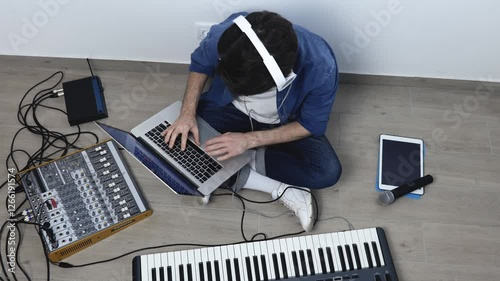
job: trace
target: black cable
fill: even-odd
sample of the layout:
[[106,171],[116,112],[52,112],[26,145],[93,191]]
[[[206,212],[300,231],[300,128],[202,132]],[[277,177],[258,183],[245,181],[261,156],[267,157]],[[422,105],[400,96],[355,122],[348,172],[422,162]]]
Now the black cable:
[[86,59],[86,60],[90,70],[92,77],[94,77],[94,75],[90,62],[89,58]]

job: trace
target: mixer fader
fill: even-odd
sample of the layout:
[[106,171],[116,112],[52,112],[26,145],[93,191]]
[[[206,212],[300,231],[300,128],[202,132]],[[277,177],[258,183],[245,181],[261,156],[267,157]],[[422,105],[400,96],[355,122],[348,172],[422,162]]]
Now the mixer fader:
[[114,141],[110,140],[100,144],[28,170],[19,173],[19,177],[24,188],[33,211],[36,221],[52,231],[44,232],[45,246],[52,261],[59,261],[87,247],[152,214],[152,212],[122,158],[117,145]]

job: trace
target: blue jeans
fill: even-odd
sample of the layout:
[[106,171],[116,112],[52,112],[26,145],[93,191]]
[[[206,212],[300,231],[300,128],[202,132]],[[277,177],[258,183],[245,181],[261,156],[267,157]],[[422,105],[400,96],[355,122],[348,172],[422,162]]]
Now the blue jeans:
[[[339,179],[342,172],[342,168],[339,160],[333,148],[325,136],[314,137],[314,135],[306,138],[295,141],[268,146],[263,150],[264,174],[271,178],[284,183],[296,186],[318,189],[329,187],[335,184]],[[221,133],[232,132],[239,132],[243,133],[252,131],[252,127],[248,116],[230,104],[228,106],[222,107],[204,100],[201,100],[198,106],[197,114],[210,124],[212,127]],[[253,127],[254,131],[265,130],[272,129],[280,125],[276,124],[264,124],[252,119]],[[258,168],[257,166],[257,171],[261,173]]]

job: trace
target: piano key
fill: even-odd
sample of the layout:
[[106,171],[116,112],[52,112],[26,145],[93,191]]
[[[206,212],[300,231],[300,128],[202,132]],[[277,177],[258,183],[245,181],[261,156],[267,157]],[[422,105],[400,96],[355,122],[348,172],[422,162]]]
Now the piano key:
[[251,275],[249,275],[247,268],[247,264],[246,262],[248,255],[247,245],[243,244],[242,243],[240,248],[241,254],[241,259],[242,265],[243,265],[241,269],[242,271],[242,275],[244,276],[244,280],[247,281],[251,281]]
[[148,266],[149,276],[147,280],[153,280],[153,278],[152,274],[151,269],[155,267],[155,259],[154,254],[150,254],[146,257],[148,257]]
[[[267,280],[271,279],[272,277],[270,270],[271,270],[271,262],[270,264],[271,258],[269,254],[269,250],[267,247],[268,244],[267,241],[261,241],[260,244],[261,248],[261,252],[264,257],[265,261],[265,264],[264,261],[262,265],[263,267],[263,271],[267,273],[264,275],[265,279],[267,275]],[[265,266],[265,270],[264,268]]]
[[256,279],[255,270],[255,266],[253,263],[253,256],[255,255],[254,248],[254,243],[248,243],[247,245],[248,255],[249,259],[250,269],[249,268],[252,278],[252,280],[254,281],[258,280]]
[[299,237],[299,238],[301,249],[301,250],[304,254],[303,257],[301,256],[299,251],[299,258],[301,259],[303,258],[304,260],[304,261],[305,266],[305,271],[303,266],[303,272],[304,276],[311,275],[311,272],[309,268],[309,260],[307,254],[307,243],[304,236]]
[[232,276],[233,274],[231,264],[231,260],[229,259],[227,259],[224,261],[225,263],[226,274],[223,276],[227,277],[226,281],[233,281],[233,277]]
[[300,268],[298,260],[297,252],[295,251],[292,252],[292,257],[293,265],[296,275],[296,277],[300,277],[301,276],[300,273]]
[[198,269],[199,277],[200,281],[204,281],[206,280],[205,277],[206,276],[204,270],[204,262],[200,261],[199,263],[198,261]]
[[295,268],[293,264],[293,260],[292,253],[294,250],[294,246],[292,238],[287,238],[286,240],[285,238],[288,254],[288,260],[289,278],[298,276],[296,274]]
[[192,264],[190,263],[188,264],[187,265],[187,279],[188,281],[192,281],[193,279],[193,275]]
[[156,277],[155,275],[156,280],[160,280],[159,271],[159,269],[162,265],[161,258],[161,254],[154,254],[155,266],[156,269],[155,272]]
[[282,252],[281,247],[279,240],[273,240],[274,246],[274,250],[277,257],[276,259],[278,264],[277,265],[279,273],[280,278],[283,278],[284,276],[283,268],[281,264],[280,257],[280,253]]
[[301,263],[300,259],[299,252],[301,248],[300,245],[300,239],[299,241],[298,237],[293,237],[292,239],[294,250],[295,251],[298,263],[298,268],[294,268],[296,272],[296,276],[304,276],[308,274],[304,274],[302,270]]
[[206,261],[208,260],[208,252],[207,248],[202,248],[201,251],[201,267],[199,266],[199,270],[201,268],[200,273],[200,276],[203,276],[203,280],[208,281],[208,277],[206,265]]
[[318,249],[321,247],[319,242],[319,238],[318,235],[312,235],[313,248],[311,249],[315,258],[316,263],[315,264],[315,270],[316,274],[318,274],[322,273],[321,262]]
[[254,261],[253,261],[256,268],[256,279],[259,280],[263,280],[263,269],[262,264],[260,261],[260,256],[262,253],[261,246],[260,248],[261,243],[259,242],[255,242],[254,245]]
[[141,256],[141,280],[150,280],[149,277],[149,269],[150,267],[148,265],[148,256]]
[[372,238],[376,245],[377,246],[378,254],[380,261],[380,266],[385,266],[385,264],[382,251],[381,249],[380,242],[377,232],[376,228],[371,228],[370,230],[372,237]]
[[174,263],[172,267],[173,268],[173,272],[175,277],[175,280],[180,280],[179,271],[178,269],[180,264],[181,264],[181,255],[180,251],[176,251],[175,253],[174,251]]
[[350,257],[350,263],[351,270],[354,270],[358,268],[357,262],[355,256],[353,245],[353,239],[352,232],[350,231],[345,231],[344,233],[346,241],[348,248],[346,248],[346,251],[348,255],[348,262]]
[[371,245],[373,249],[375,257],[376,265],[377,267],[381,267],[381,262],[378,251],[377,247],[376,242],[371,242]]
[[344,248],[347,255],[347,259],[349,268],[349,270],[353,270],[357,267],[355,267],[353,253],[351,251],[351,245],[345,245]]
[[241,277],[241,273],[239,265],[239,258],[234,258],[233,261],[234,270],[234,274],[236,279],[235,280],[237,281],[241,281],[242,279]]
[[199,268],[199,262],[201,262],[201,250],[199,249],[194,249],[194,254],[193,267],[195,276],[194,280],[196,281],[200,281],[201,280]]
[[246,276],[243,272],[243,266],[242,262],[244,259],[241,252],[241,245],[235,245],[234,248],[234,254],[237,259],[237,263],[234,264],[235,270],[237,273],[237,280],[238,278],[243,281],[247,281]]
[[[210,261],[210,270],[207,269],[207,275],[208,279],[214,281],[215,279],[215,271],[214,267],[215,255],[215,248],[209,248],[208,251],[208,261]],[[211,275],[211,277],[208,276]]]
[[229,279],[228,273],[230,269],[228,269],[227,265],[227,261],[226,261],[228,258],[227,246],[222,246],[221,248],[220,246],[221,256],[221,262],[223,270],[222,271],[222,280],[226,281],[227,280]]
[[360,231],[354,230],[353,232],[352,230],[352,235],[353,241],[356,247],[355,248],[355,252],[356,250],[359,256],[359,261],[357,261],[358,265],[358,269],[366,268],[368,265],[367,266],[366,256],[364,253],[360,235]]
[[367,257],[368,262],[368,266],[369,268],[373,268],[373,261],[371,257],[370,248],[369,243],[368,242],[364,242],[363,245],[364,250]]
[[263,276],[263,280],[265,281],[269,280],[268,272],[267,261],[265,255],[261,255],[260,258],[260,259],[262,266],[263,270],[262,272]]
[[281,253],[280,251],[281,266],[282,264],[284,278],[288,278],[293,276],[291,273],[292,264],[291,263],[288,257],[288,252],[289,252],[286,241],[285,239],[280,239],[280,245]]
[[[236,280],[236,274],[234,266],[234,260],[235,256],[234,247],[236,246],[232,245],[228,245],[227,247],[229,263],[231,271],[231,280]],[[229,279],[229,276],[228,277]]]
[[372,247],[371,246],[371,242],[374,241],[372,236],[371,238],[371,231],[368,229],[364,229],[363,232],[364,230],[365,237],[368,243],[368,247],[370,250],[370,258],[371,256],[373,266],[376,266],[376,262],[374,252]]
[[170,274],[170,278],[172,278],[169,280],[173,280],[174,276],[175,278],[175,274],[173,270],[173,269],[175,266],[175,257],[174,252],[169,252],[168,254],[167,252],[168,259],[167,274],[170,267],[171,276]]
[[325,256],[325,254],[323,248],[319,248],[317,249],[320,260],[320,263],[321,269],[320,273],[324,274],[328,273],[326,265]]
[[341,266],[341,270],[344,272],[347,271],[346,259],[344,255],[344,251],[342,246],[338,245],[335,252],[339,254],[340,262]]
[[[346,243],[345,234],[344,232],[339,232],[338,234],[340,246],[340,249],[338,246],[337,249],[343,253],[343,258],[345,266],[346,266],[344,271],[351,270],[353,270],[354,269],[349,267],[348,258],[347,252],[345,247]],[[339,254],[340,256],[340,253]],[[341,258],[342,260],[342,257]]]
[[157,272],[156,268],[152,268],[151,271],[152,280],[151,278],[152,281],[156,281],[158,280],[157,277]]
[[301,267],[302,274],[304,274],[301,276],[307,276],[308,274],[308,272],[306,262],[305,254],[304,250],[299,250],[299,256],[298,256]]
[[331,235],[333,243],[332,247],[331,248],[334,260],[335,266],[335,272],[339,272],[342,271],[341,261],[337,247],[340,244],[339,239],[338,233],[332,233]]
[[159,270],[160,281],[166,281],[165,276],[165,269],[162,265]]
[[174,281],[173,277],[172,266],[168,266],[167,269],[167,280],[170,281]]
[[188,263],[188,258],[187,251],[182,251],[181,254],[181,262],[183,266],[183,272],[184,270],[183,274],[184,278],[187,278],[187,265],[189,262]]
[[259,266],[259,261],[258,256],[254,255],[254,256],[250,258],[252,258],[252,262],[253,262],[256,281],[258,281],[262,280],[261,278],[260,271],[261,273]]
[[184,274],[184,268],[183,264],[179,264],[178,267],[177,271],[179,275],[179,279],[177,280],[182,281],[186,280],[184,278],[185,275]]
[[222,280],[223,273],[222,272],[223,268],[222,263],[223,262],[221,256],[221,247],[214,247],[214,259],[215,261],[213,265],[214,267],[215,280]]
[[272,255],[272,262],[274,271],[275,279],[278,279],[282,278],[279,271],[277,255],[278,254],[274,253]]
[[323,255],[325,260],[326,272],[326,273],[333,272],[333,268],[331,271],[330,266],[330,264],[328,260],[326,249],[329,246],[326,241],[325,234],[319,234],[318,237],[320,245],[320,246],[323,250]]
[[311,269],[311,275],[315,275],[319,271],[317,267],[318,262],[317,258],[315,254],[318,251],[314,251],[314,245],[311,234],[305,237],[306,242],[308,251],[309,266]]
[[328,262],[330,269],[330,271],[331,273],[336,272],[337,268],[335,268],[333,260],[334,260],[334,254],[332,252],[331,247],[327,247],[326,249],[327,259],[328,257]]
[[245,271],[247,275],[247,280],[249,281],[253,281],[252,267],[251,266],[250,262],[250,258],[251,257],[247,256],[245,258]]
[[214,281],[214,271],[212,267],[212,262],[210,261],[206,261],[205,263],[206,269],[206,273],[208,281]]

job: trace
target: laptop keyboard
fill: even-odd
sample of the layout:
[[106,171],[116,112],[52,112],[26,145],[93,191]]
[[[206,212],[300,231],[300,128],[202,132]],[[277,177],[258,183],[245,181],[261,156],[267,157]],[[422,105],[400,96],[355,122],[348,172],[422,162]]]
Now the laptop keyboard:
[[222,169],[222,165],[206,153],[189,139],[188,140],[185,151],[181,151],[180,145],[181,145],[180,135],[176,140],[173,148],[171,150],[164,141],[164,138],[161,134],[165,129],[171,125],[169,122],[165,121],[146,133],[146,137],[152,141],[192,175],[202,183],[206,181],[217,172]]

